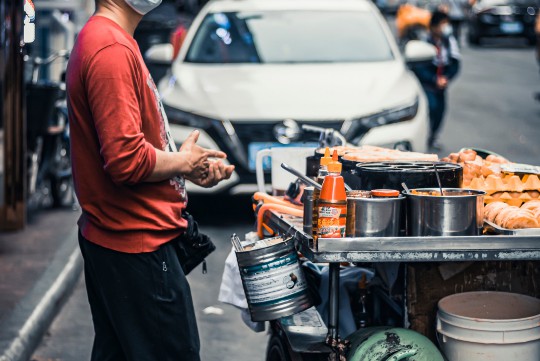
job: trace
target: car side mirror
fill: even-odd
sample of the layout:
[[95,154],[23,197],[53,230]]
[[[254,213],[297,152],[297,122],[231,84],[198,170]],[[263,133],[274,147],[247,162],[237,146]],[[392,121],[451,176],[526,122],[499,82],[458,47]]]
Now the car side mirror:
[[164,64],[171,64],[173,60],[173,48],[172,44],[158,44],[150,47],[145,53],[145,60],[153,63]]
[[405,49],[405,59],[407,63],[421,62],[433,60],[436,56],[437,52],[435,46],[423,41],[411,40],[406,44]]

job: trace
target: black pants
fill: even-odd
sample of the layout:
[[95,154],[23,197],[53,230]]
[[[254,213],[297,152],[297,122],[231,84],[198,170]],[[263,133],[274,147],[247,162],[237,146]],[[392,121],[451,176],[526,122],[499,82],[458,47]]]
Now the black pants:
[[167,243],[154,252],[138,254],[121,253],[101,247],[88,241],[79,232],[79,242],[85,263],[84,267],[86,284],[93,320],[95,335],[91,361],[200,361],[199,352],[200,345],[190,288],[179,262],[172,242]]
[[446,105],[445,92],[441,91],[428,89],[424,89],[425,91],[428,102],[430,123],[430,135],[428,141],[428,145],[432,146],[436,139],[443,121]]

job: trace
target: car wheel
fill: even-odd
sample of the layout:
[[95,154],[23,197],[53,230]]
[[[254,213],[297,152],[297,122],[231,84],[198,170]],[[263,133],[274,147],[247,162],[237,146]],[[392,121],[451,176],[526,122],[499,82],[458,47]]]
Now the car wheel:
[[468,43],[471,45],[476,46],[480,45],[480,37],[472,32],[469,32],[468,37]]
[[288,351],[288,347],[279,335],[274,334],[270,339],[267,348],[267,352],[266,361],[292,361]]

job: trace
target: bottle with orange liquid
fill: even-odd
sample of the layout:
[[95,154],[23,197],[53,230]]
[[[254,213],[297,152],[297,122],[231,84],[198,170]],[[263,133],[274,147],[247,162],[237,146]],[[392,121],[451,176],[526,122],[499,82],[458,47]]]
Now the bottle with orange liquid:
[[[330,154],[330,149],[326,146],[324,155],[320,161],[320,165],[317,178],[317,183],[323,185],[324,179],[328,173],[328,166],[333,160]],[[312,235],[314,240],[316,241],[318,234],[317,235],[318,223],[318,209],[317,205],[320,197],[320,190],[315,188],[313,194],[313,210],[314,208],[312,219]]]
[[318,220],[317,231],[317,238],[340,238],[345,236],[347,205],[347,199],[344,181],[341,175],[342,166],[337,157],[337,151],[334,151],[333,157],[333,161],[328,164],[328,174],[325,178],[317,205]]

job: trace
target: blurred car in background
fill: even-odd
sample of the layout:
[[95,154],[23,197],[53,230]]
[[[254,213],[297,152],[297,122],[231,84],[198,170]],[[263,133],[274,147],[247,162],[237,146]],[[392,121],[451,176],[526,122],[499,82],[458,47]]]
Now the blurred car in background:
[[[226,191],[232,194],[252,192],[256,187],[254,167],[257,150],[273,146],[297,146],[309,141],[316,145],[317,137],[303,132],[301,126],[306,124],[339,130],[352,144],[369,144],[425,151],[428,126],[427,103],[420,84],[409,70],[385,21],[373,3],[368,0],[223,0],[209,2],[196,17],[167,76],[163,78],[158,87],[171,127],[171,134],[179,145],[195,127],[201,129],[199,144],[205,147],[222,150],[228,154],[228,161],[236,166],[233,176],[210,190],[190,185],[190,192],[213,192]],[[409,61],[431,60],[436,53],[432,45],[412,41],[404,52]],[[147,61],[161,62],[172,61],[173,48],[169,43],[151,47],[146,55]]]
[[405,3],[405,0],[374,0],[374,1],[376,5],[382,13],[386,14],[390,14],[392,15],[396,14],[398,9],[401,5]]
[[531,46],[536,43],[535,27],[536,17],[539,10],[538,0],[480,0],[473,6],[468,23],[469,27],[468,38],[469,43],[475,45],[479,45],[482,38],[493,37],[524,37]]

